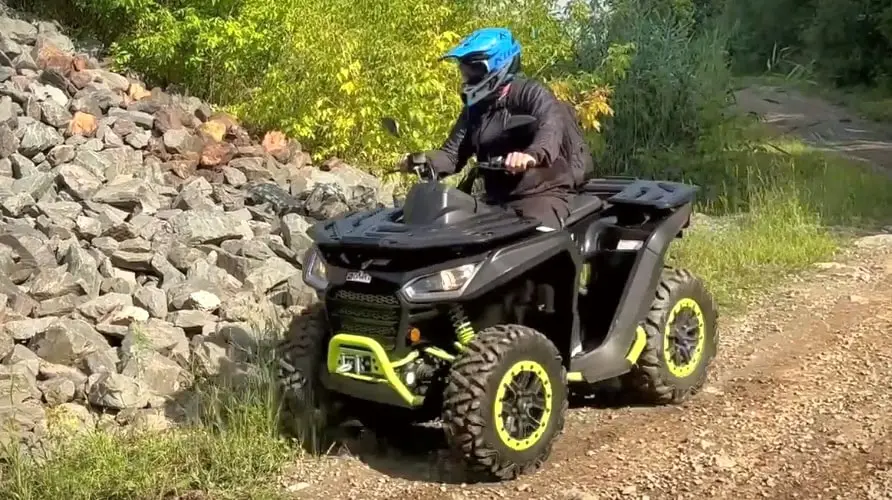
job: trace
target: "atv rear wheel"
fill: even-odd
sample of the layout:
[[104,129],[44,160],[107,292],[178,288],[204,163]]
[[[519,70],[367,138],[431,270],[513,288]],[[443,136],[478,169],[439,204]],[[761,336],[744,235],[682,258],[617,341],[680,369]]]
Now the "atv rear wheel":
[[292,320],[285,338],[278,348],[278,380],[282,398],[283,421],[288,429],[302,442],[316,452],[327,446],[328,439],[325,432],[333,415],[333,403],[327,390],[322,386],[319,373],[325,359],[328,335],[328,327],[323,308],[317,303]]
[[702,281],[686,270],[676,270],[668,268],[664,270],[648,315],[643,325],[647,340],[646,345],[631,372],[624,377],[625,384],[647,401],[660,404],[681,403],[700,389],[706,381],[708,368],[717,351],[718,335],[716,326],[717,312],[715,303]]
[[550,454],[554,440],[562,432],[567,405],[566,373],[558,350],[544,335],[530,328],[518,325],[499,325],[481,331],[452,365],[444,397],[443,422],[448,442],[455,452],[461,455],[471,472],[491,478],[506,480],[537,470]]

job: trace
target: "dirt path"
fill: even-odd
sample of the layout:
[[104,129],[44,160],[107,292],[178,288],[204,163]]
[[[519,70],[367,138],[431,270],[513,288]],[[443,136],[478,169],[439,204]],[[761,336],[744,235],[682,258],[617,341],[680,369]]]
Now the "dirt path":
[[734,92],[737,106],[741,111],[759,116],[761,120],[781,133],[794,134],[813,147],[836,152],[892,172],[892,125],[873,122],[859,117],[847,109],[787,88],[755,85]]
[[[539,473],[504,484],[462,485],[460,476],[441,456],[443,451],[420,451],[438,447],[437,432],[412,431],[417,450],[362,452],[300,463],[283,480],[283,486],[300,499],[549,499],[562,500],[727,498],[732,499],[892,499],[892,284],[892,233],[858,240],[857,245],[834,262],[820,263],[811,273],[791,279],[738,318],[721,318],[722,343],[711,381],[702,393],[682,407],[575,408],[570,411],[564,435],[560,438],[549,462]],[[835,148],[862,140],[840,123],[838,111],[827,111],[798,96],[788,101],[762,90],[744,91],[738,103],[763,114],[773,126],[790,128],[820,146]],[[882,165],[892,166],[892,158],[876,149],[845,150]],[[782,103],[786,113],[779,113],[765,97]]]

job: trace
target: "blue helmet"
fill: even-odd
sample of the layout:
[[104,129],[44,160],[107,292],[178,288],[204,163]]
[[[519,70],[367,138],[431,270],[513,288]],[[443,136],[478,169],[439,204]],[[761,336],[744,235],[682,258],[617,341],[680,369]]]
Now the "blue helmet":
[[461,96],[466,106],[470,106],[490,96],[505,83],[511,81],[520,68],[521,45],[507,28],[483,28],[473,32],[443,56],[442,59],[453,59],[459,63],[463,74],[464,82]]

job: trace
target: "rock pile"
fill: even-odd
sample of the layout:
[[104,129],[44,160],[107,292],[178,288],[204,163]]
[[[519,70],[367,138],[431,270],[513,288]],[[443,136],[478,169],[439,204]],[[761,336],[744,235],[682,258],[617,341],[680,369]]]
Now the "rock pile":
[[265,324],[284,318],[316,299],[301,281],[300,261],[309,243],[305,230],[316,220],[393,201],[375,178],[333,159],[317,170],[296,142],[275,131],[255,142],[236,120],[193,97],[173,95],[106,70],[91,56],[76,53],[73,43],[53,25],[0,17],[0,338],[0,442],[21,439],[30,443],[46,431],[48,413],[67,412],[85,426],[164,420],[164,406],[188,387],[195,365],[210,373],[243,369],[244,359],[234,354],[263,338]]

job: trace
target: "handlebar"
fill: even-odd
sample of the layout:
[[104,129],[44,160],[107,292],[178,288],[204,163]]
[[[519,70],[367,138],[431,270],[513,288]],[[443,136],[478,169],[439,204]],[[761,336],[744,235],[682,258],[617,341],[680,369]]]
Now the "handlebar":
[[[508,172],[508,170],[505,164],[505,158],[501,156],[492,158],[488,161],[480,162],[477,163],[477,167],[481,169],[488,170]],[[535,163],[531,163],[528,167],[532,167]]]

